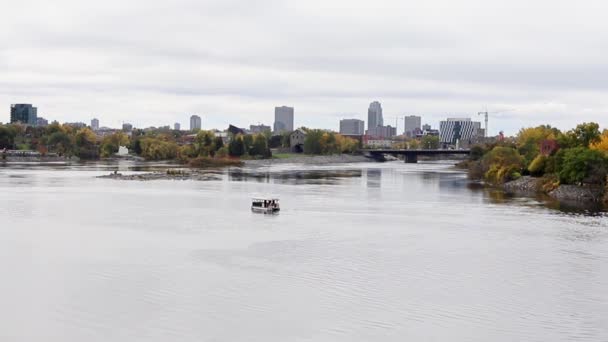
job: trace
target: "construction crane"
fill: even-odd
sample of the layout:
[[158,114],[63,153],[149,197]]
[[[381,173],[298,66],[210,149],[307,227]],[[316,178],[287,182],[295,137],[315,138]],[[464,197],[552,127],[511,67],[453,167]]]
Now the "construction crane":
[[488,136],[488,129],[489,113],[486,108],[486,111],[484,112],[478,112],[478,115],[484,115],[485,117],[485,126],[484,137],[487,138]]
[[512,109],[504,110],[500,111],[488,112],[487,107],[486,110],[482,112],[478,112],[478,115],[484,115],[485,121],[485,132],[484,132],[486,139],[488,136],[488,128],[489,114],[495,114],[513,111],[516,109]]

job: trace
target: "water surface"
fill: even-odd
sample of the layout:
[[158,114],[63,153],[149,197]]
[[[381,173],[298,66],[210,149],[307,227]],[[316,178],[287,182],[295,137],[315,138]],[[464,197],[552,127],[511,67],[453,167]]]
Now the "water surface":
[[[94,178],[116,169],[117,165],[6,165],[0,168],[0,272],[0,340],[5,341],[517,341],[608,341],[608,219],[604,212],[558,211],[535,199],[512,197],[477,188],[468,183],[464,174],[445,164],[372,163],[328,166],[278,165],[270,167],[221,172],[222,180],[205,182],[187,181],[130,182]],[[283,211],[273,216],[250,213],[250,197],[264,193],[280,197]],[[145,169],[128,163],[117,166],[123,172],[138,172]]]

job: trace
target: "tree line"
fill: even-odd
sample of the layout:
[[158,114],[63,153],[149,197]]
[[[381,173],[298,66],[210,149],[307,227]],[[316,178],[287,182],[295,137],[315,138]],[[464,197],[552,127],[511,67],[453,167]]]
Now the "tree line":
[[608,174],[608,130],[601,131],[598,123],[581,123],[573,129],[563,132],[556,128],[546,125],[521,129],[514,139],[483,145],[472,146],[471,155],[472,161],[469,165],[469,175],[473,178],[482,179],[493,184],[499,184],[517,179],[523,175],[529,175],[535,177],[543,177],[545,190],[550,190],[560,184],[582,184],[605,185]]

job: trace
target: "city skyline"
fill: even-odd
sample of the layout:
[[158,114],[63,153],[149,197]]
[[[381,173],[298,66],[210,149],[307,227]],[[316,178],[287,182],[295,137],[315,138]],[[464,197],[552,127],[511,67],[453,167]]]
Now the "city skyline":
[[[172,6],[156,1],[133,1],[127,4],[114,0],[92,4],[69,0],[59,0],[51,4],[34,0],[7,4],[4,13],[28,13],[28,25],[23,25],[20,16],[6,16],[0,51],[0,109],[15,103],[34,103],[42,110],[38,115],[64,122],[75,122],[95,113],[105,125],[116,127],[126,120],[138,126],[155,126],[179,121],[185,125],[184,113],[204,113],[208,127],[224,127],[228,122],[244,127],[256,122],[273,123],[272,107],[284,102],[298,109],[298,125],[338,129],[339,118],[350,117],[366,120],[365,109],[371,100],[382,101],[386,125],[407,114],[420,115],[435,128],[445,116],[474,118],[478,112],[488,110],[490,114],[490,136],[502,130],[511,135],[521,128],[548,123],[565,130],[581,121],[594,121],[608,127],[608,102],[604,80],[606,47],[600,32],[608,32],[608,25],[601,16],[607,5],[596,1],[556,4],[547,0],[538,0],[532,7],[520,0],[506,4],[497,0],[452,2],[443,0],[415,4],[389,0],[354,4],[332,0],[329,7],[315,0],[304,3],[262,1],[254,5],[242,0],[228,2],[183,0]],[[276,18],[292,25],[276,30]],[[324,7],[323,16],[317,15],[319,6]],[[207,44],[192,44],[204,40]]]

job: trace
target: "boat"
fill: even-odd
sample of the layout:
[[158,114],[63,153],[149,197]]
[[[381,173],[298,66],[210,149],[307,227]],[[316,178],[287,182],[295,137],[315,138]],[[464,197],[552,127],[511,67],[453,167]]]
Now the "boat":
[[279,200],[278,198],[263,198],[260,197],[256,198],[252,198],[252,203],[251,208],[252,212],[258,213],[271,214],[276,213],[280,211]]

